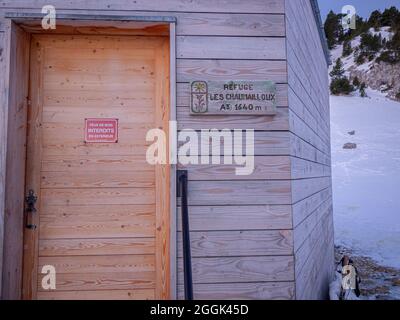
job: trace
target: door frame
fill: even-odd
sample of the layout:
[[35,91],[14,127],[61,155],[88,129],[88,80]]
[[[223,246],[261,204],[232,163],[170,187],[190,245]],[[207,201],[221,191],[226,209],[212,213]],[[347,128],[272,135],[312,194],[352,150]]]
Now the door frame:
[[[31,35],[36,33],[55,34],[140,35],[169,36],[169,121],[176,121],[176,18],[168,16],[138,16],[57,14],[57,30],[44,30],[41,26],[42,14],[14,12],[5,14],[6,22],[4,62],[6,68],[4,76],[6,80],[4,86],[8,91],[3,100],[6,107],[4,120],[5,134],[0,134],[0,138],[6,147],[5,154],[7,159],[5,168],[2,169],[6,178],[0,181],[3,184],[5,215],[0,217],[0,258],[0,271],[3,277],[0,279],[1,299],[29,299],[32,295],[32,289],[22,293],[23,285],[23,271],[23,235],[27,239],[26,229],[23,224],[25,219],[24,206],[25,192],[25,167],[12,165],[16,157],[25,164],[29,148],[25,148],[27,141],[27,119],[29,104],[28,96],[30,64],[30,49]],[[164,299],[176,299],[177,295],[176,274],[177,270],[176,263],[176,223],[177,219],[176,200],[176,164],[168,164],[167,168],[169,175],[169,232],[167,236],[169,245],[168,261],[164,279],[165,292],[157,298]],[[176,130],[175,126],[170,126],[170,136],[169,147],[176,149]],[[22,143],[15,145],[16,136]],[[27,167],[36,165],[33,163],[26,163]],[[20,123],[25,122],[22,129]],[[16,175],[17,171],[23,174]],[[2,236],[1,225],[4,231]],[[1,249],[5,250],[3,255]],[[37,246],[37,242],[32,245]]]

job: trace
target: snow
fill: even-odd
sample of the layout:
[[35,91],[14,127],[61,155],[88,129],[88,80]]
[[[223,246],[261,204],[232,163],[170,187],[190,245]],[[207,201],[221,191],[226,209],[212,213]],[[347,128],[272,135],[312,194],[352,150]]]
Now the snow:
[[[388,99],[381,93],[367,89],[368,98],[362,98],[356,95],[352,96],[331,96],[332,171],[333,175],[333,183],[335,238],[336,244],[351,248],[357,253],[368,256],[385,265],[400,268],[400,103]],[[348,142],[357,143],[357,149],[343,150],[343,145]],[[347,134],[355,129],[355,135]]]
[[370,33],[374,35],[378,35],[380,34],[382,38],[383,38],[389,41],[390,40],[391,40],[394,34],[394,33],[390,31],[392,29],[389,27],[382,27],[379,31],[375,31],[374,28],[371,28],[369,31]]

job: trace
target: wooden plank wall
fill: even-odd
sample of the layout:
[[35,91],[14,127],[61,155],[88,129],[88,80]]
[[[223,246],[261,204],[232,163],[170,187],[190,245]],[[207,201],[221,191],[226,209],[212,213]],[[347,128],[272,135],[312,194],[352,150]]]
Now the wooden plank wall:
[[[6,38],[3,23],[1,20],[0,25],[0,75],[1,73],[0,80],[0,275],[3,275],[3,251],[4,235],[5,203],[5,193],[6,173],[5,166],[6,168],[7,132],[7,125],[8,111],[6,106],[8,105],[8,82],[5,75],[8,74],[7,58],[7,53],[5,49]],[[0,276],[0,299],[2,296],[2,276]]]
[[310,1],[306,0],[286,0],[286,25],[287,43],[289,116],[290,130],[293,134],[291,145],[292,193],[293,235],[294,241],[296,288],[296,299],[326,299],[328,292],[328,284],[332,276],[334,260],[333,249],[332,199],[331,182],[329,110],[329,100],[327,66],[315,21]]
[[3,271],[2,287],[3,291],[2,298],[7,299],[19,299],[19,290],[13,290],[21,286],[22,280],[23,222],[25,183],[25,158],[26,152],[25,145],[27,121],[27,104],[28,88],[29,66],[29,35],[22,31],[22,29],[13,23],[8,26],[7,36],[11,35],[11,42],[8,59],[10,70],[13,70],[9,78],[2,81],[7,81],[9,88],[12,88],[12,94],[8,94],[8,114],[7,135],[6,146],[7,150],[6,159],[6,168],[4,193],[5,197],[4,222],[4,231],[12,230],[16,232],[5,232],[4,235],[3,253],[5,258],[2,265]]
[[[324,90],[327,81],[324,77],[326,65],[322,67],[322,52],[308,1],[262,0],[202,0],[192,1],[180,0],[134,1],[78,0],[74,1],[52,0],[59,13],[118,15],[177,16],[176,35],[177,55],[177,109],[178,129],[256,129],[256,172],[250,176],[235,176],[233,169],[210,165],[189,167],[189,196],[195,298],[224,299],[288,299],[312,297],[311,290],[323,291],[323,277],[312,267],[322,260],[320,252],[326,252],[327,259],[331,258],[328,251],[333,240],[329,237],[321,241],[315,241],[321,233],[331,234],[331,213],[323,205],[327,202],[330,207],[330,170],[328,96]],[[278,112],[276,116],[255,117],[189,116],[189,82],[200,78],[212,80],[248,79],[255,80],[272,80],[278,83]],[[1,11],[39,12],[47,0],[1,0]],[[178,248],[177,298],[183,298],[181,238],[180,220],[178,220],[177,230]],[[302,19],[301,11],[305,11],[309,19]],[[328,273],[327,263],[324,263],[324,273]],[[296,265],[293,253],[296,249]],[[304,262],[300,265],[300,253]],[[307,66],[311,60],[316,64]],[[298,283],[295,287],[295,275]]]

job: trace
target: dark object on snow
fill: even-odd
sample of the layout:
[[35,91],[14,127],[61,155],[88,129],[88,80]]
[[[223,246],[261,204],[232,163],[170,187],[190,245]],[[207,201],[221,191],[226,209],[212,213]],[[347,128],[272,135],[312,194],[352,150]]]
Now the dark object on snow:
[[349,135],[355,135],[355,130],[351,130],[353,131],[348,132]]
[[357,144],[355,143],[346,143],[345,145],[344,143],[343,149],[355,149],[357,148]]
[[[361,293],[359,285],[361,282],[361,278],[359,277],[359,273],[357,269],[354,264],[353,260],[349,257],[345,255],[344,255],[339,263],[340,264],[342,265],[342,271],[338,271],[345,277],[350,274],[347,270],[344,274],[345,266],[351,266],[354,270],[355,274],[353,275],[355,278],[355,288],[353,289],[356,296],[359,297]],[[342,287],[341,297],[343,301],[344,299],[346,294],[346,290]]]
[[362,82],[359,89],[360,95],[360,96],[364,98],[365,97],[367,97],[366,90],[365,92],[366,86],[365,82]]

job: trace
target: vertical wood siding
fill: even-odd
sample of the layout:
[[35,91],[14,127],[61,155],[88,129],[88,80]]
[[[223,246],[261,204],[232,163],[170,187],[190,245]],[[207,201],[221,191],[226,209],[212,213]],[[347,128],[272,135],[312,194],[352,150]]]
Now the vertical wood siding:
[[[4,195],[6,195],[4,211],[4,238],[3,255],[4,259],[3,264],[2,297],[9,299],[19,299],[18,291],[13,289],[21,287],[22,282],[23,232],[24,193],[25,187],[24,183],[25,173],[25,161],[26,151],[24,146],[26,137],[27,119],[27,104],[29,68],[29,36],[20,28],[14,24],[10,24],[8,35],[12,36],[12,41],[5,60],[9,64],[9,68],[13,70],[9,78],[4,80],[12,90],[13,94],[9,94],[8,97],[2,97],[1,101],[7,101],[9,108],[5,113],[7,116],[1,121],[6,121],[7,118],[14,121],[8,121],[6,126],[7,130],[7,138],[3,140],[7,150],[5,168],[5,180]],[[11,229],[13,232],[6,232]],[[3,72],[3,77],[7,74]],[[20,232],[14,232],[16,230]]]
[[[8,112],[7,108],[8,98],[8,86],[6,82],[7,66],[5,56],[7,55],[5,49],[5,34],[2,30],[0,33],[0,69],[1,73],[0,80],[0,299],[2,296],[2,284],[3,264],[3,256],[4,230],[5,206],[5,191],[6,173],[5,169],[6,165],[6,154],[7,146],[5,142],[7,138],[7,124]],[[3,27],[1,22],[0,27]]]
[[332,277],[333,263],[333,238],[330,145],[329,110],[329,101],[327,67],[318,31],[309,0],[286,0],[286,39],[288,74],[289,129],[292,134],[291,151],[291,159],[293,232],[295,260],[296,292],[296,299],[327,299],[328,285]]

